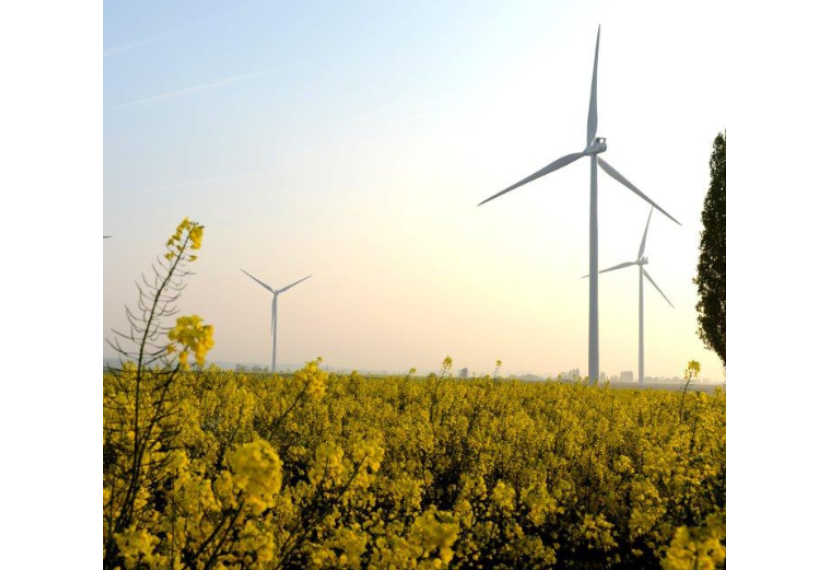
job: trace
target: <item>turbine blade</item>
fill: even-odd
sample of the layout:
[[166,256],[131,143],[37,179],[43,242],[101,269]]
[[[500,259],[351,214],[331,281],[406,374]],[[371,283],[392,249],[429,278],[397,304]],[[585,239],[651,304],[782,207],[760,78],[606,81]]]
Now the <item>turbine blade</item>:
[[637,257],[638,261],[643,256],[645,248],[647,236],[651,218],[653,213],[654,208],[652,207],[648,217],[647,223]]
[[646,277],[657,290],[669,304],[673,309],[675,307],[674,306],[671,302],[666,296],[660,289],[652,278],[644,268],[643,267],[643,272]]
[[585,153],[573,153],[562,157],[553,162],[537,172],[504,190],[494,195],[477,205],[480,206],[530,182],[557,170],[583,157]]
[[[636,265],[636,262],[626,262],[621,264],[608,268],[598,272],[600,274],[617,270],[623,268],[631,266]],[[589,277],[591,275],[584,275],[583,278]]]
[[596,137],[598,125],[597,96],[597,82],[598,56],[600,40],[600,35],[601,27],[598,27],[593,74],[587,128],[587,144],[590,145]]
[[277,293],[282,293],[286,291],[313,276],[309,275],[304,278],[297,281],[277,291]]
[[274,293],[275,291],[269,286],[255,277],[248,273],[244,270],[241,270],[242,272],[258,283],[269,291],[269,292]]
[[638,189],[607,162],[600,157],[598,157],[598,162],[602,169],[609,175],[632,191],[677,224],[683,226],[679,222]]

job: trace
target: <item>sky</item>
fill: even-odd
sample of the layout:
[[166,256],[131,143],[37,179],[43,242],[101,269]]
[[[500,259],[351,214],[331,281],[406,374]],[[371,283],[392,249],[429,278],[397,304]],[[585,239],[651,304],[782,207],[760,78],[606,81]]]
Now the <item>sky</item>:
[[[695,284],[701,211],[709,180],[708,164],[714,137],[726,128],[724,24],[717,2],[390,2],[162,1],[104,3],[104,233],[116,236],[104,242],[104,338],[126,328],[124,305],[135,306],[135,285],[184,215],[206,225],[203,249],[180,306],[183,314],[197,313],[216,328],[211,360],[255,364],[270,363],[270,295],[241,273],[241,268],[278,288],[312,273],[313,278],[280,297],[279,362],[295,364],[320,356],[331,366],[375,370],[436,370],[446,355],[472,372],[490,373],[499,358],[506,373],[552,375],[575,368],[588,373],[588,268],[589,161],[582,160],[479,208],[476,204],[563,155],[583,150],[597,25],[602,24],[598,82],[599,136],[608,137],[605,159],[683,224],[681,228],[655,211],[648,234],[649,272],[675,306],[673,310],[648,283],[645,294],[646,376],[681,376],[688,360],[699,360],[704,378],[723,380],[724,367],[697,337]],[[600,277],[600,368],[609,376],[637,369],[638,276],[632,267]],[[599,178],[599,267],[635,259],[650,206],[600,171]],[[104,357],[114,356],[104,342]]]

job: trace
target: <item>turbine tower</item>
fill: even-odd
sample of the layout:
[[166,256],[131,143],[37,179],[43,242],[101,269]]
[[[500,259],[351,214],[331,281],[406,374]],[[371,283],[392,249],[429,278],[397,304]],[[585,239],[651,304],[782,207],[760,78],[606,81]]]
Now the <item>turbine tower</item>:
[[271,332],[272,338],[272,361],[271,368],[273,373],[276,373],[277,353],[277,307],[279,295],[311,277],[310,275],[287,286],[281,289],[274,289],[242,269],[241,271],[273,294],[272,305]]
[[639,376],[639,383],[642,387],[644,383],[644,297],[643,276],[651,283],[669,304],[673,308],[675,307],[669,300],[646,270],[645,267],[649,262],[647,257],[644,257],[645,246],[650,222],[653,212],[653,208],[649,215],[639,250],[635,261],[623,263],[601,271],[598,273],[605,273],[631,266],[639,266]]
[[609,164],[597,155],[607,150],[606,139],[597,137],[598,120],[597,101],[597,74],[600,31],[598,28],[587,127],[587,145],[583,151],[566,155],[556,160],[544,168],[482,202],[480,206],[515,189],[564,167],[582,157],[589,156],[591,160],[590,189],[590,289],[589,312],[589,380],[596,385],[599,378],[599,350],[598,301],[598,226],[597,203],[597,169],[598,165],[609,175],[679,225],[680,223],[638,189]]

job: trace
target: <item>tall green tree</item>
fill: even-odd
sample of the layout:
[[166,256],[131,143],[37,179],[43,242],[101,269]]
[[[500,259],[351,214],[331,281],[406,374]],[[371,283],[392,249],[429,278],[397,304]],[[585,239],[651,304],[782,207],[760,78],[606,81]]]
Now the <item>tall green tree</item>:
[[703,229],[701,235],[698,274],[694,281],[698,288],[699,301],[697,305],[698,315],[698,334],[706,346],[717,353],[725,367],[726,363],[726,132],[718,134],[714,142],[710,163],[711,182],[704,204],[702,215]]

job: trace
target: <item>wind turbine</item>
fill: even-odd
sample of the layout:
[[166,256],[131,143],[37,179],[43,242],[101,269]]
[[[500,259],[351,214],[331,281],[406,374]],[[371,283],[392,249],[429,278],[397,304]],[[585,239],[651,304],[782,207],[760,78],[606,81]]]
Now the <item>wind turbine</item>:
[[597,105],[597,76],[600,29],[598,29],[587,125],[587,145],[584,150],[561,157],[537,172],[478,204],[480,206],[511,191],[568,165],[586,156],[591,158],[590,193],[590,288],[589,313],[589,378],[592,383],[596,383],[599,377],[598,308],[598,226],[597,203],[597,164],[601,167],[606,173],[679,225],[681,224],[637,188],[609,164],[597,155],[607,150],[606,139],[597,137],[598,118]]
[[601,271],[598,273],[605,273],[631,266],[639,266],[639,383],[642,387],[644,383],[644,297],[643,276],[651,283],[669,304],[674,309],[673,305],[646,270],[644,266],[649,263],[648,258],[644,256],[646,241],[650,222],[653,211],[653,208],[649,215],[639,250],[635,261],[623,263]]
[[272,372],[276,374],[277,350],[277,310],[278,296],[311,277],[310,275],[287,286],[281,289],[274,289],[242,269],[241,271],[265,288],[273,294],[272,307],[271,330],[273,344],[272,349]]

